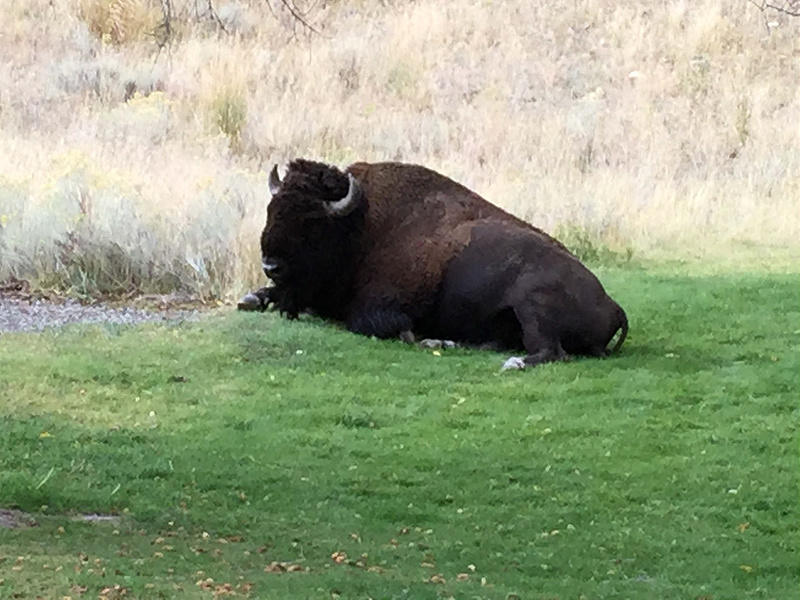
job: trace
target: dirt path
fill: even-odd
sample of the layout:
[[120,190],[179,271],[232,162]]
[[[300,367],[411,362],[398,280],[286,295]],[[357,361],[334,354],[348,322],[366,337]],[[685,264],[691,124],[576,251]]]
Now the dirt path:
[[122,325],[131,325],[150,322],[177,322],[198,319],[206,310],[190,298],[171,295],[161,296],[145,296],[136,300],[136,305],[119,303],[97,302],[88,304],[72,299],[55,296],[37,296],[29,292],[26,282],[16,280],[9,283],[0,284],[0,333],[11,332],[41,331],[47,328],[83,323],[97,324],[106,323]]

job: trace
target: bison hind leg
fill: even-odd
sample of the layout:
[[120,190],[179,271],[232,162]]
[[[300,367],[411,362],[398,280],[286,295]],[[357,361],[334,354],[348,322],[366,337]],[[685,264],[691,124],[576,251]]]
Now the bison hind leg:
[[511,356],[504,364],[501,370],[520,369],[545,363],[568,360],[569,356],[564,350],[558,337],[547,331],[541,326],[541,319],[535,307],[526,304],[521,307],[515,307],[514,312],[522,328],[522,337],[523,345],[528,354],[524,357]]
[[501,370],[522,370],[527,367],[534,366],[548,362],[565,361],[569,360],[570,358],[559,345],[557,349],[546,348],[524,357],[514,356],[509,357],[502,366]]
[[427,349],[452,349],[458,347],[458,343],[452,340],[442,339],[438,339],[426,338],[421,340],[418,344],[420,348]]

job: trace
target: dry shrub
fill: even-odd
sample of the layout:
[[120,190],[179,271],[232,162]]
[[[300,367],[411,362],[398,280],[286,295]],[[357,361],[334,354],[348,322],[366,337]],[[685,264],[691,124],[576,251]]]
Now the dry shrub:
[[150,0],[80,0],[80,16],[86,23],[92,33],[100,39],[118,45],[141,40],[151,36],[160,22],[161,16],[161,10],[157,2]]

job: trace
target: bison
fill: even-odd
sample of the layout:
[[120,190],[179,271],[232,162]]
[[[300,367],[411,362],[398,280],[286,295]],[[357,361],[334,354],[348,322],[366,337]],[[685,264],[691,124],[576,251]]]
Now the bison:
[[[607,294],[596,276],[557,240],[494,205],[462,185],[426,167],[399,163],[355,163],[345,169],[299,158],[289,164],[282,182],[275,165],[268,178],[271,200],[261,238],[262,268],[273,285],[247,295],[240,303],[241,309],[263,309],[272,305],[291,319],[306,311],[344,324],[350,331],[369,336],[413,340],[415,335],[498,349],[526,351],[525,357],[510,357],[503,368],[522,368],[578,355],[604,356],[620,348],[628,332],[626,312]],[[607,347],[618,330],[621,334],[611,350]]]

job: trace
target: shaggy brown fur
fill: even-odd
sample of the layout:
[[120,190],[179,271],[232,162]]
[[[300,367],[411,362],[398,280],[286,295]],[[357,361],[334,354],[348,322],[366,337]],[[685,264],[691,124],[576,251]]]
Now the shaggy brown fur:
[[[529,364],[562,358],[567,353],[600,355],[618,328],[628,329],[623,312],[606,294],[595,277],[558,241],[499,208],[458,183],[425,167],[396,163],[354,163],[345,172],[321,163],[297,159],[289,164],[286,175],[268,208],[268,220],[261,239],[263,260],[275,285],[261,292],[265,304],[272,303],[292,318],[304,310],[343,322],[354,332],[388,338],[410,331],[475,343],[494,343],[507,348],[526,348]],[[349,193],[348,173],[355,177],[354,196],[346,216],[331,216],[330,207]]]

